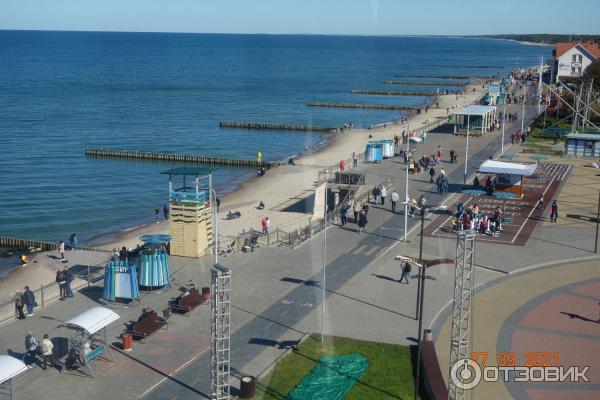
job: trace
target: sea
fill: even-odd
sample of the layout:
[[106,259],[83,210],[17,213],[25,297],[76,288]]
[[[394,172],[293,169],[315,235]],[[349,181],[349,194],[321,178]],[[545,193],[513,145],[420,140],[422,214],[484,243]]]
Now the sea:
[[[318,108],[305,106],[310,101],[412,105],[423,105],[432,100],[425,96],[387,96],[350,94],[351,89],[436,90],[435,86],[414,87],[382,84],[387,80],[434,80],[420,75],[505,76],[513,69],[535,65],[551,55],[551,47],[530,45],[504,40],[445,37],[388,37],[352,36],[199,34],[33,31],[0,31],[0,235],[57,242],[75,232],[83,243],[152,221],[155,209],[168,201],[167,177],[159,173],[179,164],[85,157],[85,148],[93,147],[254,159],[259,149],[266,160],[284,160],[307,151],[316,151],[328,143],[328,135],[282,131],[262,131],[219,128],[219,120],[335,126],[350,122],[356,127],[387,122],[406,116],[402,111],[363,109]],[[233,191],[256,173],[253,169],[220,167],[213,173],[215,190],[221,195]],[[440,90],[456,90],[451,86],[440,86]]]

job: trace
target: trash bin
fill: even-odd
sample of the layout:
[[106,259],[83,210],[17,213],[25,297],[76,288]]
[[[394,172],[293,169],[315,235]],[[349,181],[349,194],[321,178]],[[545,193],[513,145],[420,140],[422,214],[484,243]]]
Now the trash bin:
[[426,341],[432,341],[432,331],[429,329],[424,329],[423,334],[423,340]]
[[122,346],[124,351],[131,351],[133,346],[133,338],[132,334],[128,333],[123,333],[122,336]]
[[253,399],[255,396],[256,378],[252,376],[243,376],[241,379],[240,395],[240,399]]

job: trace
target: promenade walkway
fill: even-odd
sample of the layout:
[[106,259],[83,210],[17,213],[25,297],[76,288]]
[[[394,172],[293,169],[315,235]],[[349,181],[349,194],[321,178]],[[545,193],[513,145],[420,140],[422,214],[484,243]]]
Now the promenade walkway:
[[[399,278],[398,264],[391,260],[395,254],[417,255],[419,241],[411,234],[406,245],[401,241],[404,222],[402,213],[392,213],[388,207],[372,206],[369,216],[368,233],[359,235],[352,229],[330,228],[328,232],[327,277],[327,310],[326,333],[397,343],[409,343],[416,334],[415,309],[415,284],[401,285],[393,280]],[[239,254],[222,260],[233,272],[233,311],[232,360],[233,374],[259,374],[283,352],[282,343],[298,340],[305,332],[320,330],[322,243],[318,236],[295,250],[284,248],[261,248],[250,254]],[[48,398],[73,399],[136,398],[161,399],[208,398],[210,376],[208,350],[209,324],[208,309],[201,309],[189,318],[173,317],[168,330],[159,333],[143,345],[136,345],[132,353],[119,353],[117,365],[103,372],[94,380],[74,375],[60,375],[54,371],[43,372],[35,368],[17,380],[17,392],[24,398],[35,398],[41,393],[47,393]],[[36,313],[36,317],[2,327],[0,345],[15,352],[22,351],[24,333],[31,328],[38,336],[44,333],[65,337],[54,328],[62,321],[97,303],[99,287],[66,302],[60,302]],[[572,247],[558,248],[550,239],[533,242],[535,254],[523,247],[508,255],[491,244],[481,245],[485,250],[478,282],[485,282],[540,259],[579,256],[588,251]],[[191,280],[198,286],[207,286],[211,259],[190,260],[173,257],[176,285],[169,291],[145,295],[141,304],[117,311],[123,318],[109,332],[115,342],[124,322],[137,317],[147,303],[159,310]],[[450,265],[428,271],[435,280],[427,281],[431,289],[425,308],[426,321],[430,321],[450,297],[452,273]],[[390,159],[380,164],[363,166],[370,184],[391,182],[403,199],[404,167],[400,160]],[[470,141],[469,175],[491,154],[497,154],[500,145],[499,132],[493,133]],[[427,142],[419,146],[419,152],[426,154],[442,146],[446,155],[451,145],[458,149],[464,147],[464,138],[446,134],[430,134]],[[444,197],[436,194],[425,175],[410,177],[411,198],[425,192],[431,204],[444,201]],[[453,240],[427,238],[426,255],[439,256],[454,255]],[[443,163],[452,183],[461,183],[464,171],[460,153],[458,164]],[[409,218],[409,229],[413,232],[417,221]]]

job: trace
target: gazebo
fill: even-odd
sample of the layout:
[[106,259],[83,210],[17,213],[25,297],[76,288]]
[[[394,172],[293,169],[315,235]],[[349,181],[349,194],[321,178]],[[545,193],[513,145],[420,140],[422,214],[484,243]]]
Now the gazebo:
[[102,307],[94,307],[74,317],[59,326],[69,328],[71,335],[68,340],[69,349],[65,365],[67,368],[76,369],[87,367],[92,377],[96,377],[91,365],[91,363],[94,359],[102,356],[107,350],[110,357],[110,362],[115,363],[115,358],[110,348],[106,331],[107,326],[120,318],[118,314],[109,309]]
[[474,131],[480,130],[481,134],[489,131],[496,118],[496,106],[470,105],[465,107],[464,107],[454,113],[454,117],[455,123],[454,132],[465,131],[468,129]]
[[513,193],[519,198],[523,196],[524,192],[522,182],[523,177],[530,176],[534,174],[538,164],[522,164],[505,162],[493,160],[486,160],[479,168],[479,172],[483,173],[496,174],[496,190]]
[[0,388],[2,388],[9,397],[10,400],[12,400],[15,398],[13,385],[13,379],[24,372],[28,370],[26,364],[22,361],[18,359],[11,356],[5,355],[0,355]]

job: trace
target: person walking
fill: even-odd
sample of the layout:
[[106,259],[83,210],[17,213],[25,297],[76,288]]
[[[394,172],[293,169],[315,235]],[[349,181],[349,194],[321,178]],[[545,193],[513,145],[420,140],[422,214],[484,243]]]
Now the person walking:
[[381,204],[383,206],[385,206],[385,202],[387,194],[387,190],[385,186],[381,185],[383,186],[380,186],[380,190]]
[[342,227],[346,225],[349,206],[347,205],[343,206],[342,206],[340,210],[340,215],[341,225]]
[[22,296],[22,300],[25,305],[27,309],[27,316],[29,317],[34,315],[33,311],[35,304],[35,297],[34,293],[30,290],[29,286],[25,286],[25,290]]
[[262,153],[259,149],[259,151],[257,151],[257,160],[260,164],[262,161]]
[[76,246],[78,245],[78,240],[77,235],[76,233],[72,233],[70,237],[70,241],[71,251],[74,251]]
[[59,243],[58,248],[58,253],[59,251],[61,261],[64,262],[65,242],[64,244],[64,242],[62,239]]
[[430,180],[429,183],[434,183],[434,177],[436,174],[436,172],[434,168],[435,167],[431,167],[429,171],[430,176]]
[[543,210],[544,208],[544,198],[543,194],[541,194],[538,202],[539,209]]
[[55,363],[53,355],[53,350],[54,346],[52,342],[49,338],[49,334],[45,334],[42,341],[41,346],[41,351],[43,362],[43,370],[46,370],[49,362],[50,367],[54,367]]
[[391,195],[391,204],[392,212],[396,213],[396,208],[397,204],[399,201],[399,196],[395,189],[394,189]]
[[165,203],[163,206],[163,214],[165,221],[168,221],[169,219],[169,208]]
[[360,203],[358,201],[354,200],[353,201],[353,205],[352,209],[354,218],[354,222],[357,223],[358,221],[358,215],[361,209]]
[[37,338],[33,335],[32,331],[28,331],[25,338],[25,347],[26,351],[23,357],[23,361],[27,366],[29,368],[33,367],[31,365],[37,358],[39,342]]
[[352,153],[353,167],[357,167],[358,165],[358,157],[355,152]]
[[409,275],[411,271],[412,268],[410,263],[406,261],[402,261],[402,272],[400,280],[398,282],[402,283],[404,279],[405,280],[405,284],[409,284]]
[[156,207],[155,210],[155,222],[158,223],[160,222],[160,211],[159,207]]
[[58,270],[56,274],[56,282],[58,283],[59,287],[59,300],[64,300],[66,296],[66,288],[67,278],[66,274],[64,270]]
[[360,210],[358,217],[359,234],[362,232],[366,232],[367,218],[367,212],[363,209]]
[[551,214],[550,216],[551,222],[555,223],[557,222],[558,214],[558,208],[556,200],[554,200],[551,205]]
[[71,285],[74,278],[73,272],[65,266],[64,271],[64,272],[66,276],[65,293],[66,297],[72,298],[73,296]]
[[417,207],[417,202],[415,198],[412,198],[409,203],[409,214],[413,219],[414,217],[415,211]]
[[14,297],[15,309],[15,314],[17,319],[25,319],[26,317],[23,310],[24,309],[23,294],[18,291],[17,291]]

